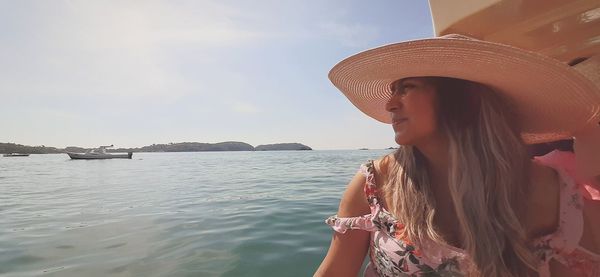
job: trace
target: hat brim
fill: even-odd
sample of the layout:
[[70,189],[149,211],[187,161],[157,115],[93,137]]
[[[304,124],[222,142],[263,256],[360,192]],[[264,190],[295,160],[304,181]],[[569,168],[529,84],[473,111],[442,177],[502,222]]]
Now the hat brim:
[[409,77],[434,76],[459,78],[484,84],[512,99],[523,131],[522,136],[526,143],[537,143],[551,141],[569,137],[598,113],[600,106],[600,90],[595,84],[567,65],[559,61],[543,55],[506,45],[461,37],[443,37],[402,42],[371,49],[346,58],[333,67],[329,74],[330,80],[359,110],[382,123],[391,123],[391,117],[384,107],[391,95],[390,84],[396,80]]

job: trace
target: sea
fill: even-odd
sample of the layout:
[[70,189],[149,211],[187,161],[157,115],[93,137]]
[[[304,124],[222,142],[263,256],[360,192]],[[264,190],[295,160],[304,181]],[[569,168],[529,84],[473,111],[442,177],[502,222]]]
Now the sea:
[[28,157],[0,157],[0,276],[225,276],[312,276],[327,252],[333,230],[323,222],[329,216],[335,214],[345,188],[362,163],[382,156],[393,150],[318,150],[314,151],[142,153],[134,153],[133,159],[91,160],[70,160],[66,154],[32,155]]

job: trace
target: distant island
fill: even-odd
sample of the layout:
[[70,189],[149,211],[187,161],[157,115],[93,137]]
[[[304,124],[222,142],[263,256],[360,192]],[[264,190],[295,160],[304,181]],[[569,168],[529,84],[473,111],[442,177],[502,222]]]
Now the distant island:
[[277,144],[273,144],[261,145],[255,147],[255,151],[271,151],[292,150],[312,150],[311,148],[305,145],[298,143],[281,143]]
[[[191,152],[214,151],[269,151],[292,150],[312,150],[312,148],[299,143],[284,143],[261,145],[255,147],[249,144],[243,142],[227,141],[229,142],[211,143],[185,142],[181,143],[155,144],[138,148],[127,148],[107,149],[107,152]],[[92,148],[85,148],[73,146],[67,147],[63,149],[54,147],[47,147],[43,145],[39,146],[29,146],[12,143],[0,143],[0,154],[14,153],[43,154],[62,153],[71,152],[80,153],[85,152]]]

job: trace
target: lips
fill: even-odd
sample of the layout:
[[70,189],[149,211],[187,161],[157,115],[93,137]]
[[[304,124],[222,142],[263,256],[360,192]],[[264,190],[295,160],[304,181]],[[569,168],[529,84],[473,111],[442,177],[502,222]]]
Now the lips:
[[394,118],[393,117],[392,122],[393,125],[400,124],[408,120],[408,118]]

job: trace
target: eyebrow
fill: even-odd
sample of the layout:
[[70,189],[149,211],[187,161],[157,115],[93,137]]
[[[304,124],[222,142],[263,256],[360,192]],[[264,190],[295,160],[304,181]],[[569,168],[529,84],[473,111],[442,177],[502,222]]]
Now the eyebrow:
[[389,88],[392,93],[394,92],[396,87],[400,84],[401,84],[402,80],[400,78],[399,80],[393,81],[389,86]]
[[414,78],[410,77],[406,77],[408,78],[399,79],[395,81],[390,84],[390,88],[393,92],[395,86],[400,86],[404,85],[404,83],[408,81],[408,82],[413,81]]
[[416,77],[409,77],[401,79],[397,80],[401,83],[408,82],[410,82],[416,81],[420,78]]
[[394,82],[391,83],[392,87],[394,85],[402,84],[405,80],[406,82],[406,78],[402,78],[404,79],[399,79],[394,81]]

